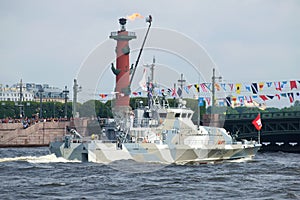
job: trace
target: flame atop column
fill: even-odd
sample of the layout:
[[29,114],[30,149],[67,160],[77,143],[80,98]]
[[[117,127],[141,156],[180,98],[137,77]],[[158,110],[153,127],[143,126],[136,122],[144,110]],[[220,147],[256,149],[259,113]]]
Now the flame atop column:
[[144,18],[141,14],[137,13],[135,13],[131,15],[126,17],[127,19],[131,20],[135,20],[137,18],[141,19]]

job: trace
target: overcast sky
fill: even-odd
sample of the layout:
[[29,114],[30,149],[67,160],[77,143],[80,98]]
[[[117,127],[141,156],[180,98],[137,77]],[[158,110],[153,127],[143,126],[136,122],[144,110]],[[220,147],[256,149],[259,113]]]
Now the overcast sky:
[[[66,85],[71,88],[74,79],[77,75],[81,65],[95,47],[109,39],[110,32],[119,30],[117,19],[138,12],[145,16],[151,14],[154,19],[153,23],[154,27],[172,30],[182,33],[193,40],[204,48],[217,66],[224,80],[236,82],[253,81],[276,81],[296,79],[300,80],[300,1],[296,0],[232,0],[184,1],[180,0],[162,1],[123,0],[119,1],[112,0],[108,1],[93,0],[81,1],[67,0],[63,1],[59,0],[0,0],[0,83],[10,85],[16,83],[22,78],[24,82],[45,83],[62,88]],[[132,30],[148,27],[144,20],[136,20],[127,24],[127,29]],[[172,66],[172,62],[162,61],[164,65]],[[151,62],[151,58],[142,58],[143,62]],[[158,63],[163,59],[156,58]],[[114,51],[114,49],[107,49],[107,51]]]

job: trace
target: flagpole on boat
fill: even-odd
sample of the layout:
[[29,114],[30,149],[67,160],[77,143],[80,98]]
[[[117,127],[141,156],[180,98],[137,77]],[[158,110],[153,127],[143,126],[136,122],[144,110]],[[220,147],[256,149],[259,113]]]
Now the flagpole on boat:
[[[260,145],[260,128],[258,131],[258,142]],[[261,115],[259,111],[258,113],[261,118]]]
[[262,127],[261,118],[260,112],[258,112],[258,114],[256,118],[252,121],[253,126],[254,125],[258,132],[258,142],[260,145],[261,140],[260,142],[261,138],[260,140],[260,131]]
[[[197,126],[199,131],[200,127],[200,119],[201,115],[200,117],[201,112],[200,114],[201,109],[200,111],[199,99],[200,95],[200,90],[198,90],[198,95],[197,110]],[[200,85],[200,75],[199,78],[198,82]]]

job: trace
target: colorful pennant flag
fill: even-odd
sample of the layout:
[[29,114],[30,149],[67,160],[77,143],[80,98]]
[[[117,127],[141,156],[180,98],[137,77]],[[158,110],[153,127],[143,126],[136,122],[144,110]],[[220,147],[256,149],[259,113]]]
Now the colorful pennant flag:
[[[200,86],[203,92],[208,92],[205,84],[203,83],[201,84],[200,85]],[[198,86],[198,91],[199,89],[199,84]]]
[[225,83],[221,83],[221,87],[222,87],[225,92],[226,90],[226,84]]
[[287,93],[288,96],[291,104],[292,103],[294,102],[294,94],[292,93]]
[[198,100],[198,106],[204,106],[204,98],[203,97],[199,97]]
[[217,83],[215,83],[215,88],[218,90],[216,91],[220,91],[220,85]]
[[242,84],[238,83],[236,85],[236,93],[239,94],[241,93],[241,88]]
[[227,85],[229,85],[231,92],[233,89],[234,84],[230,83]]
[[199,84],[195,84],[194,87],[195,87],[197,92],[199,93]]
[[281,82],[274,82],[275,88],[277,90],[281,91]]
[[211,98],[210,97],[206,97],[205,99],[207,103],[207,105],[210,105],[211,103]]
[[266,83],[268,87],[268,88],[272,86],[272,82],[266,82]]
[[258,90],[258,88],[257,83],[253,83],[252,82],[251,87],[253,94],[257,94]]
[[178,88],[177,91],[178,96],[181,97],[182,93],[182,92],[181,88]]
[[281,87],[283,89],[287,83],[287,81],[282,81],[281,84],[282,82]]
[[189,93],[189,91],[192,86],[193,85],[187,85],[189,86],[185,86],[184,89],[185,90],[188,95]]
[[267,96],[263,95],[259,95],[260,98],[264,101],[268,100]]
[[295,88],[296,90],[297,88],[297,84],[295,80],[291,81],[290,82],[290,86],[291,90]]
[[231,105],[231,98],[230,97],[226,97],[226,103],[228,107],[231,107],[232,103]]
[[251,96],[245,96],[247,103],[252,103],[253,101]]
[[251,92],[251,86],[249,85],[245,85],[246,90],[250,92]]
[[264,82],[260,82],[259,85],[259,90],[261,91],[262,90],[264,86]]

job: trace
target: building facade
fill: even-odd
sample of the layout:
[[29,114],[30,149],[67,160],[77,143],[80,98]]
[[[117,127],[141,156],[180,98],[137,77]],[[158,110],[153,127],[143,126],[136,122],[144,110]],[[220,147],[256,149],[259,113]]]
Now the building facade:
[[[15,87],[11,86],[13,87],[0,87],[0,101],[13,101],[15,102],[20,101],[20,97],[21,97],[20,93],[20,89],[19,87]],[[22,94],[23,98],[22,101],[34,101],[34,94],[26,89],[24,86],[22,89]]]
[[5,85],[7,86],[4,86],[0,84],[0,101],[11,101],[15,102],[20,101],[38,101],[42,100],[42,102],[64,102],[65,100],[65,96],[62,89],[55,87],[50,86],[47,84],[25,83],[19,83],[11,86]]

